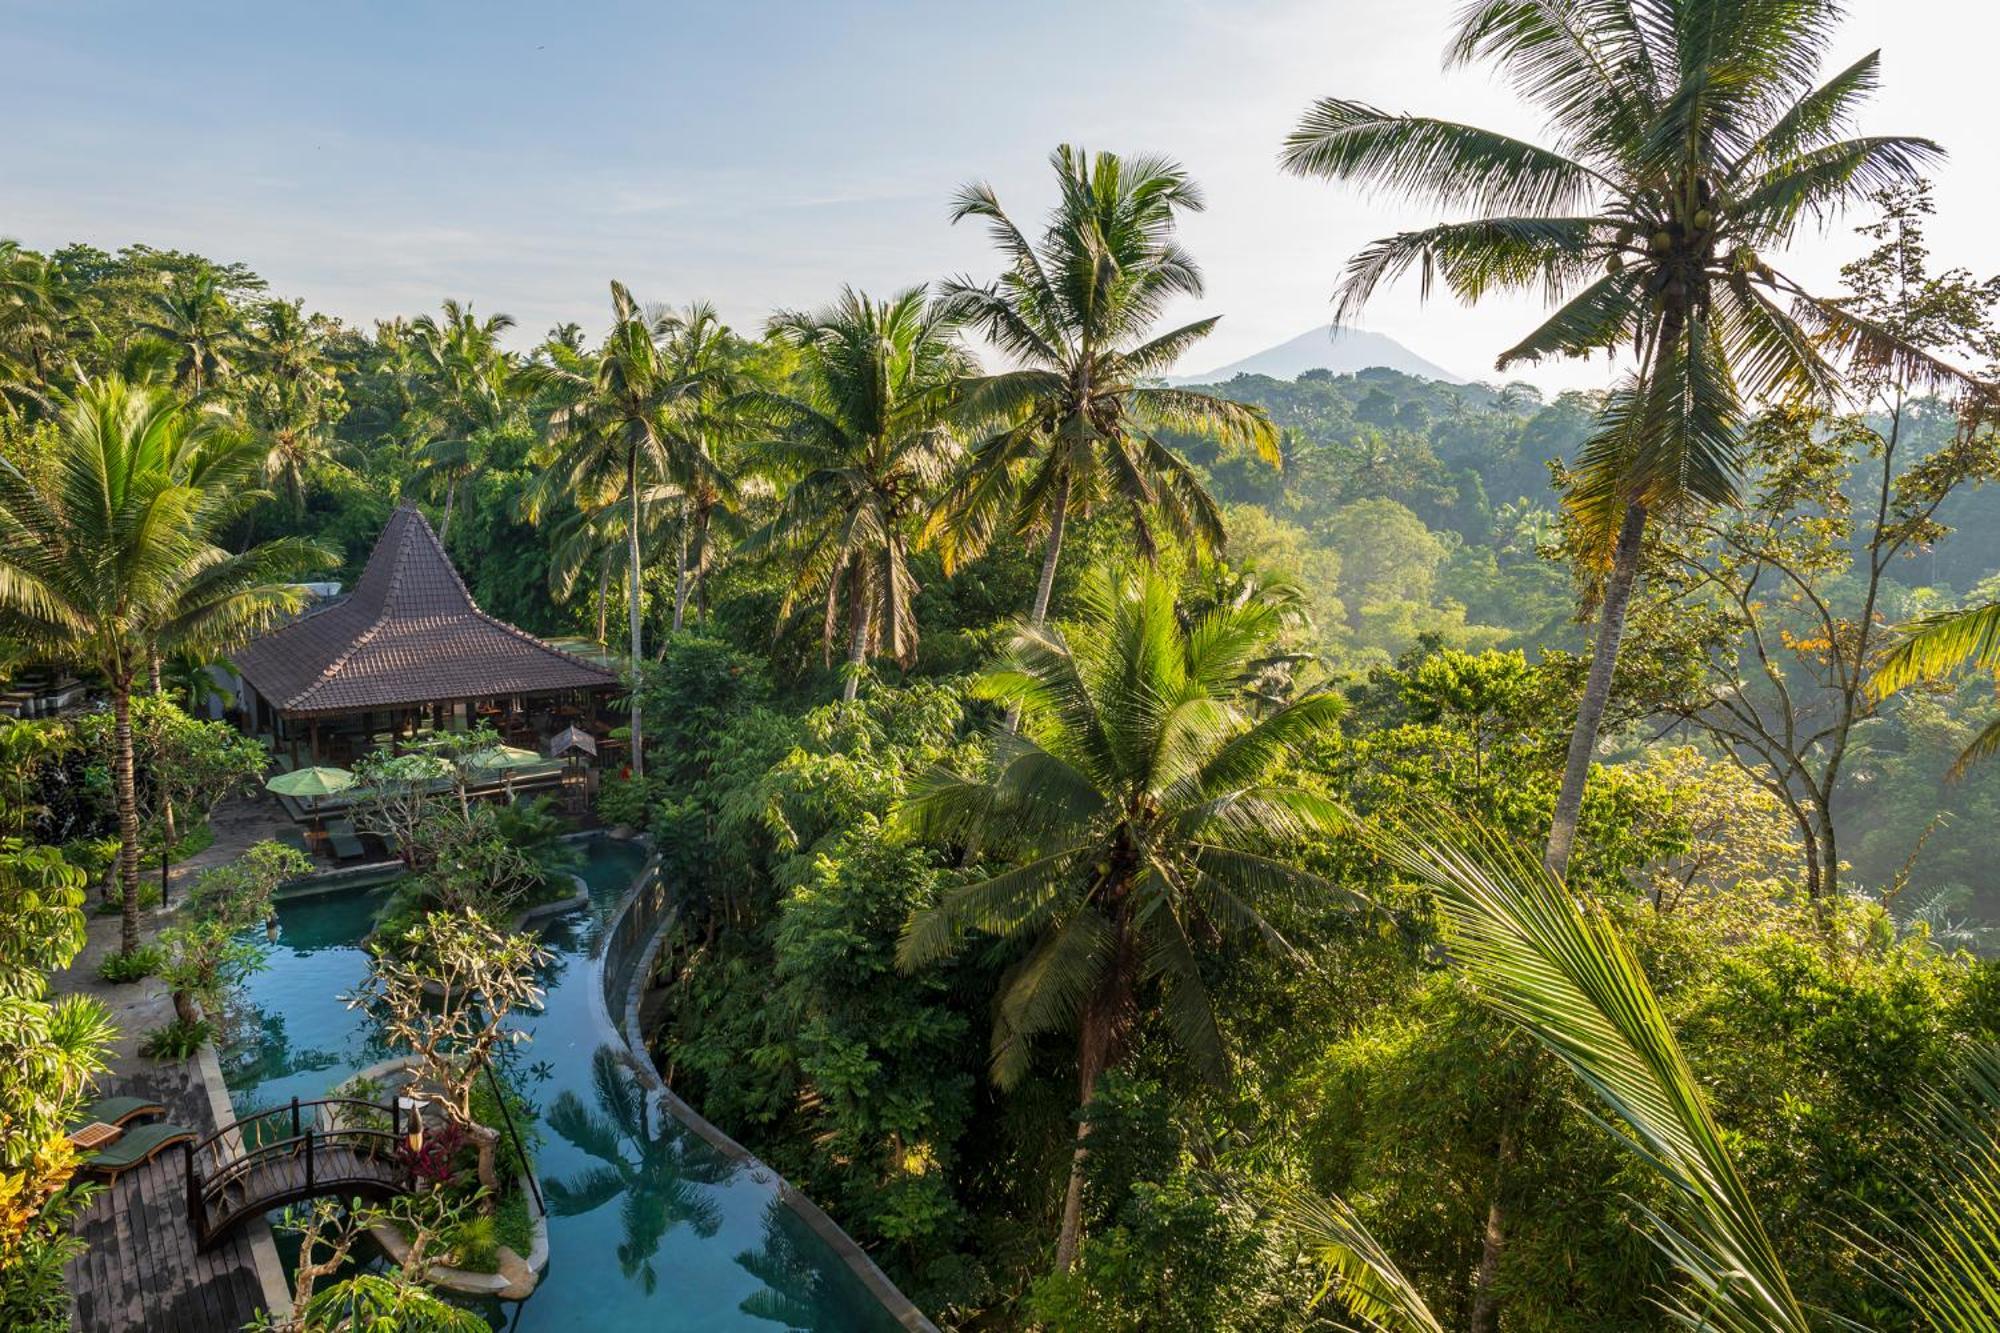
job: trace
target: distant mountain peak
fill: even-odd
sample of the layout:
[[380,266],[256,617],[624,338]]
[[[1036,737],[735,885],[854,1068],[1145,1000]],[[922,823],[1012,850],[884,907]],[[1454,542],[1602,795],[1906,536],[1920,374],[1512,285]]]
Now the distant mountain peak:
[[1387,335],[1351,327],[1320,326],[1282,343],[1203,374],[1173,376],[1175,383],[1222,383],[1240,374],[1255,374],[1288,381],[1309,370],[1325,369],[1341,375],[1373,367],[1385,367],[1415,376],[1462,385],[1470,381],[1427,360]]

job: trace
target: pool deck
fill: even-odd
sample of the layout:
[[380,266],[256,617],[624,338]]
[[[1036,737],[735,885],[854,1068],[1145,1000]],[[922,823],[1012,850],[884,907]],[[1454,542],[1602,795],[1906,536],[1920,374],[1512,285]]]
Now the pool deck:
[[[171,1147],[146,1165],[129,1171],[96,1196],[74,1229],[90,1248],[65,1271],[74,1300],[72,1327],[82,1333],[206,1333],[239,1329],[261,1310],[289,1311],[290,1296],[268,1227],[259,1219],[238,1229],[206,1254],[198,1254],[187,1216],[183,1155]],[[53,976],[54,993],[93,995],[109,1005],[120,1032],[109,1055],[110,1071],[96,1080],[96,1095],[144,1095],[165,1105],[169,1120],[207,1135],[231,1114],[213,1049],[184,1062],[160,1062],[137,1054],[144,1033],[173,1017],[170,995],[158,980],[111,987],[96,977],[97,961],[118,948],[119,923],[116,917],[92,917],[86,948],[69,970]],[[148,935],[162,923],[155,915],[142,927]]]

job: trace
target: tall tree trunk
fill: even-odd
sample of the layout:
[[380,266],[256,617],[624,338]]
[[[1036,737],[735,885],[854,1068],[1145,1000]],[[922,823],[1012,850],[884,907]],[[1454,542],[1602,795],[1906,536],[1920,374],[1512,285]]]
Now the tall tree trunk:
[[[1070,473],[1065,469],[1059,480],[1053,503],[1053,513],[1035,597],[1031,610],[1031,624],[1038,628],[1045,624],[1055,576],[1058,567],[1065,530],[1071,483]],[[1009,707],[1004,724],[1005,730],[1010,735],[1018,731],[1021,717],[1021,706],[1017,703]]]
[[1481,1257],[1475,1274],[1473,1296],[1467,1324],[1468,1333],[1492,1333],[1496,1327],[1499,1307],[1497,1281],[1505,1243],[1506,1216],[1503,1204],[1503,1194],[1512,1157],[1513,1131],[1511,1123],[1503,1123],[1498,1140],[1494,1175],[1482,1240]]
[[157,697],[163,692],[162,675],[162,660],[159,652],[155,650],[149,653],[148,665],[149,671],[149,692]]
[[683,628],[685,612],[689,591],[689,563],[688,516],[686,504],[683,500],[681,508],[679,541],[672,629],[677,633]]
[[1545,865],[1559,878],[1565,876],[1574,846],[1583,793],[1608,700],[1630,597],[1634,586],[1647,515],[1644,505],[1634,503],[1627,505],[1604,594],[1592,660],[1579,706],[1545,854]]
[[1088,1151],[1089,1113],[1095,1098],[1098,1082],[1109,1058],[1116,1012],[1100,993],[1087,1002],[1079,1029],[1079,1100],[1078,1121],[1055,1258],[1056,1272],[1067,1272],[1073,1267],[1080,1244],[1082,1200]]
[[1066,468],[1059,479],[1053,502],[1053,515],[1036,593],[1031,613],[1031,624],[1041,627],[1045,622],[1064,537],[1071,482],[1069,473]]
[[597,593],[596,640],[600,646],[606,643],[608,632],[608,606],[611,571],[612,554],[608,549],[601,558],[599,583]]
[[692,544],[689,558],[690,570],[690,586],[698,623],[706,624],[707,619],[706,570],[711,511],[704,507],[698,507],[692,518]]
[[114,790],[120,841],[118,875],[121,891],[121,952],[128,955],[139,948],[139,829],[134,772],[134,751],[131,712],[131,681],[129,673],[122,672],[111,681],[114,713]]
[[456,492],[458,485],[458,479],[454,478],[447,484],[447,494],[441,522],[437,535],[441,546],[448,536],[454,513]]
[[854,580],[851,596],[850,616],[851,624],[849,649],[842,696],[843,701],[851,703],[856,699],[862,671],[865,664],[871,613],[865,577],[858,563],[849,576]]
[[643,776],[643,746],[640,691],[642,664],[641,586],[642,562],[640,542],[641,502],[636,479],[636,456],[628,457],[627,484],[629,503],[628,527],[630,668],[631,672],[630,737],[631,771],[636,776]]

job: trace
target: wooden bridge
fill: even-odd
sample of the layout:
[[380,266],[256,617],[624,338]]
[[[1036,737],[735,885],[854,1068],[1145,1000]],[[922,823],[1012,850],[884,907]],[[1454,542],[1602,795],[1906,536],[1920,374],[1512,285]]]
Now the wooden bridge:
[[378,1103],[345,1097],[302,1102],[295,1097],[290,1104],[241,1119],[186,1147],[185,1162],[188,1220],[199,1250],[208,1250],[242,1221],[275,1208],[321,1196],[386,1199],[408,1191],[411,1185],[396,1101]]

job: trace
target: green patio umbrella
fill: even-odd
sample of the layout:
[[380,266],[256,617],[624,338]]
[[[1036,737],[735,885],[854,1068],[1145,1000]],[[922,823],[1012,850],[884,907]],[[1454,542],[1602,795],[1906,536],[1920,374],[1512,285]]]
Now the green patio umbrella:
[[473,753],[465,762],[467,767],[477,769],[500,771],[529,767],[543,762],[543,758],[537,751],[504,744],[498,744]]
[[353,787],[357,779],[351,771],[336,767],[311,766],[279,774],[267,780],[265,787],[272,792],[297,798],[315,798],[337,794]]
[[509,802],[513,802],[512,774],[514,770],[539,764],[544,758],[536,751],[500,743],[478,751],[464,761],[468,769],[501,773],[505,795]]
[[265,786],[270,791],[309,802],[316,827],[320,819],[319,798],[350,790],[356,783],[356,776],[346,769],[326,766],[311,766],[276,775],[266,781]]

